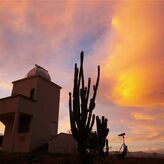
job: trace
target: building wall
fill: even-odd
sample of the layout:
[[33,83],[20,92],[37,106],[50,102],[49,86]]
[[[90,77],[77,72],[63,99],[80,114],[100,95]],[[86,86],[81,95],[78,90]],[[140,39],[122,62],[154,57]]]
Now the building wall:
[[2,116],[4,114],[9,113],[13,113],[18,109],[19,103],[19,97],[17,96],[15,97],[10,97],[2,99],[1,98],[0,105],[0,115]]
[[[16,112],[14,123],[15,121],[15,127],[13,124],[14,133],[12,134],[13,138],[13,147],[11,151],[14,152],[30,152],[31,148],[30,150],[31,140],[31,127],[34,126],[30,123],[29,131],[27,132],[19,132],[19,124],[21,124],[19,119],[21,115],[25,115],[28,116],[28,114],[23,114],[25,113],[18,112],[17,114]],[[31,117],[32,119],[32,116]]]
[[21,134],[17,134],[15,138],[15,147],[14,152],[29,152],[30,150],[30,141],[31,137],[30,139],[30,133],[19,133]]
[[17,80],[19,81],[13,82],[13,84],[12,95],[16,95],[19,94],[23,95],[27,97],[30,97],[30,93],[31,89],[36,88],[37,88],[37,86],[38,78],[36,77],[32,78],[34,77],[30,78],[28,78],[21,80]]
[[5,127],[5,131],[3,139],[3,146],[2,144],[3,149],[7,152],[10,152],[11,148],[12,141],[11,136],[12,138],[12,131],[14,119],[14,116],[10,117],[9,117],[5,119],[5,123],[4,124],[8,126]]
[[73,154],[77,153],[77,143],[73,137],[72,135],[64,133],[60,133],[49,142],[49,152],[54,153],[69,153]]
[[[60,93],[60,88],[46,80],[39,78],[36,93],[37,107],[38,111],[35,115],[33,119],[33,123],[32,134],[32,138],[31,149],[33,150],[37,148],[38,146],[48,142],[51,137],[51,134],[53,130],[55,135],[57,134],[58,124],[59,103]],[[54,124],[54,126],[51,125]]]
[[[19,119],[19,115],[21,115],[23,113],[27,115],[31,115],[32,116],[36,108],[35,107],[35,102],[33,101],[29,101],[32,99],[28,99],[23,96],[21,96],[17,95],[17,96],[8,97],[1,100],[0,103],[0,119],[3,123],[5,125],[5,129],[3,145],[3,150],[9,152],[13,152],[11,151],[18,152],[28,152],[30,149],[29,144],[30,146],[30,139],[29,141],[30,132],[29,130],[29,135],[27,134],[22,134],[18,133]],[[16,115],[18,115],[18,119],[16,119]],[[20,137],[23,135],[25,137]],[[23,142],[24,139],[24,144]]]

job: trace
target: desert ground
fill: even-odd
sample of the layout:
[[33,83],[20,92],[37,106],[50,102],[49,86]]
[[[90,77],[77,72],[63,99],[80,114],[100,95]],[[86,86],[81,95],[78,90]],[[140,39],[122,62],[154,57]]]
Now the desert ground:
[[[80,161],[78,156],[77,155],[65,154],[59,154],[41,153],[30,153],[32,154],[20,153],[11,154],[5,153],[0,153],[0,164],[31,164],[29,163],[38,164],[80,164]],[[150,158],[152,157],[147,158],[143,158],[127,157],[123,159],[119,159],[115,157],[117,156],[110,156],[104,159],[94,158],[94,160],[93,164],[134,164],[162,164],[164,163],[164,159],[156,158]]]

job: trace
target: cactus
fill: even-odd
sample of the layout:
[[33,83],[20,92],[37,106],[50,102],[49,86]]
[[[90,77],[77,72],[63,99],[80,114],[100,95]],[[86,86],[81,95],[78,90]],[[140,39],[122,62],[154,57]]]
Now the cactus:
[[106,139],[105,143],[106,153],[105,151],[107,157],[109,154],[109,150],[108,139]]
[[98,150],[99,146],[98,144],[98,140],[97,133],[95,132],[91,132],[88,138],[88,143],[87,141],[88,146],[89,147],[87,147],[90,153],[93,154],[95,153],[96,154]]
[[103,148],[104,149],[106,138],[108,134],[109,130],[107,127],[107,122],[108,120],[103,116],[101,120],[97,115],[96,117],[97,131],[98,138],[99,144],[99,152],[100,156],[105,156],[104,152]]
[[80,71],[78,67],[77,68],[77,64],[75,64],[74,77],[73,97],[71,93],[69,93],[69,108],[70,122],[72,134],[78,144],[78,150],[80,154],[82,156],[86,154],[87,142],[87,140],[94,124],[95,119],[95,115],[92,113],[95,107],[95,101],[98,87],[99,83],[100,73],[100,68],[98,65],[98,72],[96,84],[93,87],[93,95],[90,99],[89,96],[90,92],[91,78],[88,78],[88,83],[87,87],[85,87],[84,80],[83,63],[83,59],[84,55],[82,51],[81,53],[80,67]]

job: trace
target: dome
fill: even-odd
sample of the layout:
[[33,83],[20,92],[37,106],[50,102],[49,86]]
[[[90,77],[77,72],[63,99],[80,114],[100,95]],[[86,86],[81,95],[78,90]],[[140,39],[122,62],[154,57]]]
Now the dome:
[[46,70],[40,66],[36,64],[34,65],[36,66],[27,73],[27,77],[38,76],[40,76],[46,79],[51,81],[50,75],[49,74],[47,70]]

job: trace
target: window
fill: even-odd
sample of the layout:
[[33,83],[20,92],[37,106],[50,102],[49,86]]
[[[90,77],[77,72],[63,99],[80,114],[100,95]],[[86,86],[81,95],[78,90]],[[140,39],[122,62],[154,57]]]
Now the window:
[[28,132],[30,127],[31,117],[32,116],[26,115],[21,115],[19,118],[19,123],[18,132],[21,133]]
[[3,135],[0,135],[0,147],[2,147],[3,141]]
[[30,90],[30,98],[33,99],[34,99],[35,93],[35,89],[34,88]]
[[51,127],[50,132],[50,134],[53,136],[57,135],[56,134],[57,125],[55,121],[52,121],[51,124],[50,129]]

